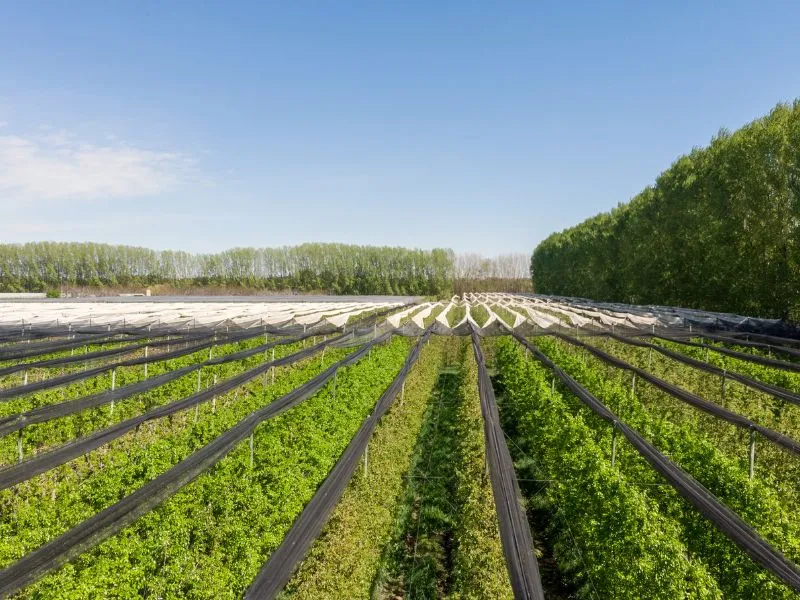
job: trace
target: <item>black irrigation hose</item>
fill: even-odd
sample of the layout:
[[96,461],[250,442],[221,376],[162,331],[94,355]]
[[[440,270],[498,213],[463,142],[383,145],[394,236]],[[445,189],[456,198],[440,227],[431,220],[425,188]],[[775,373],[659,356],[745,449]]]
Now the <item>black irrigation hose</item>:
[[95,345],[105,345],[115,343],[123,343],[136,341],[147,338],[144,336],[133,336],[121,337],[114,334],[110,335],[97,336],[89,339],[71,339],[52,342],[22,343],[10,348],[0,348],[0,361],[8,361],[44,355],[59,351],[82,347],[88,344]]
[[283,338],[257,347],[217,357],[174,370],[155,377],[110,390],[60,403],[45,405],[32,410],[0,418],[0,438],[8,434],[30,425],[44,422],[128,398],[159,387],[204,367],[232,362],[245,359],[278,345],[283,345],[302,341],[303,338]]
[[688,391],[667,382],[638,367],[632,365],[600,349],[565,334],[555,333],[556,337],[571,344],[585,349],[603,361],[617,368],[630,371],[661,390],[682,401],[696,408],[743,429],[758,431],[764,437],[792,453],[800,456],[800,443],[792,438],[769,428],[760,425],[744,416],[729,410],[713,402],[704,399]]
[[762,342],[775,348],[779,348],[783,349],[790,346],[796,346],[800,345],[800,339],[763,334],[746,332],[728,332],[730,337],[736,338],[744,336],[748,342],[752,339],[761,340]]
[[[264,335],[259,331],[248,331],[246,335],[242,333],[235,337],[227,336],[216,341],[212,339],[203,343],[165,353],[150,356],[124,360],[113,363],[108,363],[82,371],[77,371],[63,375],[23,385],[0,389],[0,401],[7,400],[31,394],[42,390],[55,388],[78,381],[91,378],[95,376],[119,367],[126,367],[153,363],[181,357],[216,345],[232,343]],[[82,359],[88,355],[80,355]]]
[[[390,338],[390,332],[373,339],[360,349],[327,369],[304,384],[266,406],[253,412],[224,433],[161,475],[141,487],[115,504],[105,509],[58,537],[26,555],[0,572],[0,597],[7,597],[84,552],[101,543],[153,509],[221,460],[239,443],[247,438],[261,422],[270,419],[295,406],[323,388],[339,368],[355,363],[368,353],[370,348]],[[269,368],[262,365],[263,371]]]
[[703,348],[738,359],[763,365],[786,371],[800,372],[800,364],[765,357],[717,346],[695,342],[689,340],[666,336],[650,334],[645,334],[645,336],[692,347]]
[[549,368],[569,389],[576,396],[599,417],[615,426],[656,471],[663,476],[672,487],[715,526],[758,564],[796,591],[800,593],[800,572],[794,564],[765,540],[748,524],[697,481],[661,453],[638,433],[623,422],[600,401],[561,369],[535,346],[514,331],[510,333],[542,363]]
[[521,505],[521,495],[513,463],[500,424],[500,418],[492,385],[476,330],[473,325],[471,334],[474,353],[478,368],[478,378],[481,409],[483,417],[486,455],[499,523],[500,535],[508,573],[515,598],[545,600],[537,561],[533,551],[533,542],[527,517]]
[[657,351],[663,355],[675,360],[696,368],[722,377],[727,377],[753,389],[786,401],[800,405],[800,396],[791,391],[781,387],[757,381],[738,373],[726,370],[668,349],[656,344],[652,344],[611,333],[604,332],[598,335],[609,337],[619,342],[644,348],[649,348]]
[[779,345],[740,339],[725,335],[716,335],[704,332],[700,333],[689,333],[681,330],[680,335],[692,337],[695,336],[717,342],[745,347],[749,347],[763,349],[770,351],[781,352],[796,357],[800,357],[800,349]]
[[[4,367],[0,367],[0,376],[4,376],[31,369],[57,367],[102,358],[110,357],[137,351],[146,347],[155,348],[171,345],[177,346],[186,340],[178,339],[151,341],[143,343],[121,346],[121,347],[60,357],[25,363],[20,363],[13,365]],[[202,339],[209,339],[208,336]]]
[[377,425],[400,391],[411,369],[419,357],[422,344],[428,339],[430,332],[426,331],[423,336],[410,351],[402,368],[391,384],[377,402],[374,412],[366,418],[335,465],[313,497],[300,514],[245,593],[245,599],[271,600],[277,596],[290,579],[295,570],[321,532],[333,510],[340,500]]
[[148,421],[164,417],[192,407],[239,387],[273,367],[288,365],[311,356],[341,338],[334,338],[290,355],[263,363],[251,369],[182,399],[159,406],[142,414],[73,440],[49,451],[40,453],[24,461],[0,470],[0,490],[10,487],[72,460],[118,438]]
[[[38,368],[47,368],[59,366],[128,353],[148,347],[153,348],[176,346],[183,344],[213,340],[220,344],[231,343],[255,337],[263,333],[259,330],[246,330],[239,332],[214,334],[207,332],[200,335],[187,336],[183,335],[168,336],[165,340],[164,336],[142,337],[136,337],[133,341],[148,340],[143,343],[132,345],[124,345],[118,348],[96,351],[90,353],[78,354],[13,365],[5,367],[0,367],[0,377],[13,373]],[[75,347],[84,346],[88,343],[78,343]]]

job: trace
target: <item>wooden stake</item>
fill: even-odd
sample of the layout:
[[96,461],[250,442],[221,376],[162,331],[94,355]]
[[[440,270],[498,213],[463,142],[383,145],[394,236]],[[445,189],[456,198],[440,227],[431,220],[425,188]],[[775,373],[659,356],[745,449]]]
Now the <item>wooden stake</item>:
[[22,438],[22,429],[20,429],[18,433],[17,442],[18,458],[18,462],[22,463],[23,459]]
[[752,428],[750,430],[749,455],[749,478],[752,480],[754,477],[755,446],[755,440],[756,430]]

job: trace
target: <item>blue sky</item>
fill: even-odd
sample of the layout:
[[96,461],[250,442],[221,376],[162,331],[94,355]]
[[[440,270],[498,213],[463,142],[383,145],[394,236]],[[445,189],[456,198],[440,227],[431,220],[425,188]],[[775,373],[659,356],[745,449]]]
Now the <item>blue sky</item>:
[[721,127],[734,129],[768,112],[776,103],[800,97],[800,2],[552,2],[389,2],[117,3],[83,1],[2,3],[0,19],[0,243],[39,240],[87,240],[206,252],[234,246],[272,246],[317,241],[452,248],[460,252],[528,252],[546,235],[629,199],[690,148],[706,144]]

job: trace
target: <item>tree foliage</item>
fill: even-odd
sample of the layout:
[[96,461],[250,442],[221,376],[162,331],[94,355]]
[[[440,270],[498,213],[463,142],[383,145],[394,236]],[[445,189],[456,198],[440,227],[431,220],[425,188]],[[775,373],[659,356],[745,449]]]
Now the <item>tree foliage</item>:
[[235,248],[212,254],[195,254],[179,251],[159,251],[138,247],[88,243],[33,242],[0,245],[0,292],[47,291],[55,296],[60,286],[79,286],[102,287],[170,284],[181,287],[200,286],[224,286],[276,291],[322,291],[335,294],[449,295],[456,288],[460,291],[486,290],[527,291],[530,285],[524,265],[524,255],[502,255],[492,258],[470,255],[457,256],[451,249],[435,248],[430,250],[326,243],[312,243],[274,248]]
[[722,130],[706,148],[692,150],[659,176],[654,185],[645,189],[628,203],[546,238],[534,249],[530,268],[538,292],[637,303],[657,303],[795,319],[800,313],[800,228],[800,100],[791,105],[780,104],[768,115],[730,134]]

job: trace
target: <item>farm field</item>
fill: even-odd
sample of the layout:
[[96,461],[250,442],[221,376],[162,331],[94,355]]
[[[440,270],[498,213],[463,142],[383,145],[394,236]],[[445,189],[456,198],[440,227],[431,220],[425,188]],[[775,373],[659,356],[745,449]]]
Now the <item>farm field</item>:
[[434,301],[402,297],[256,301],[223,301],[0,302],[0,598],[377,598],[795,598],[800,584],[800,336],[771,321],[680,308],[615,305],[544,296],[476,292]]

